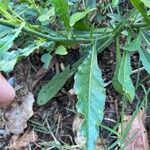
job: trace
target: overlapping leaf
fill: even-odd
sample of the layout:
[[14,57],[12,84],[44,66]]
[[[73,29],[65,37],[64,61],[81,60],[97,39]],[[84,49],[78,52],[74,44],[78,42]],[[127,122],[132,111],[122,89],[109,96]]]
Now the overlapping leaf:
[[142,1],[145,5],[145,6],[150,8],[150,1],[148,0],[142,0]]
[[87,8],[92,8],[96,7],[96,0],[87,0],[87,6],[86,4]]
[[18,29],[12,29],[2,26],[0,26],[1,33],[0,34],[0,55],[7,51],[8,50],[13,46],[13,41],[17,38],[20,33],[22,29],[25,25],[24,21]]
[[[15,21],[15,18],[9,13],[10,9],[8,3],[9,5],[8,1],[4,0],[1,0],[0,3],[0,14],[6,18],[7,19],[13,22]],[[9,11],[8,12],[8,10],[9,10]]]
[[119,93],[123,95],[124,95],[131,103],[134,98],[135,93],[135,89],[131,79],[130,77],[131,73],[130,55],[130,53],[125,51],[122,58],[121,59],[121,55],[117,61],[116,70],[113,78],[113,82],[112,82],[114,87]]
[[103,118],[104,111],[105,99],[106,98],[103,80],[101,71],[98,66],[97,61],[97,54],[95,46],[88,56],[80,66],[75,76],[75,81],[74,88],[77,95],[78,100],[77,107],[78,112],[81,113],[84,117],[84,121],[81,128],[81,133],[85,136],[86,140],[86,149],[89,150],[94,150],[95,148],[96,141],[99,134],[99,125],[101,122]]
[[94,8],[92,9],[88,9],[82,12],[77,12],[73,14],[70,18],[70,25],[71,27],[77,22],[81,19],[85,17],[88,13],[96,9]]
[[69,8],[68,4],[66,0],[50,0],[50,1],[55,7],[55,11],[58,16],[59,16],[62,21],[63,21],[64,25],[68,31],[70,30],[69,19]]
[[66,67],[63,71],[64,72],[58,73],[47,83],[47,84],[42,87],[38,95],[38,97],[37,101],[38,105],[43,105],[45,104],[54,97],[57,93],[63,86],[70,77],[76,72],[78,67],[83,60],[83,58],[80,58],[77,62],[72,65],[71,69],[70,70],[70,65]]
[[[145,22],[150,25],[150,19],[148,15],[146,7],[143,5],[146,4],[146,0],[130,0],[131,2],[137,9],[141,14],[142,15]],[[144,2],[144,3],[143,4],[143,2]]]
[[51,17],[53,17],[55,14],[54,7],[51,7],[49,10],[45,9],[43,11],[42,15],[39,16],[38,19],[41,23],[42,22],[49,21]]
[[150,74],[150,50],[149,52],[150,44],[150,36],[145,32],[141,31],[141,33],[144,43],[146,47],[144,49],[143,46],[140,50],[139,48],[140,57],[140,61],[141,60],[146,71]]
[[0,71],[8,72],[12,71],[15,65],[20,58],[29,56],[34,50],[40,48],[38,47],[42,45],[45,43],[41,43],[37,45],[33,44],[32,44],[27,47],[23,49],[18,49],[17,51],[15,50],[10,52],[6,52],[2,55],[0,57]]
[[136,37],[138,38],[136,38],[132,41],[125,44],[125,46],[123,46],[123,49],[129,51],[136,51],[140,49],[141,45],[141,34],[140,34]]
[[119,3],[119,0],[112,0],[112,4],[115,8]]
[[140,60],[141,60],[146,71],[150,74],[150,53],[149,53],[144,49],[143,48],[139,51],[140,55]]

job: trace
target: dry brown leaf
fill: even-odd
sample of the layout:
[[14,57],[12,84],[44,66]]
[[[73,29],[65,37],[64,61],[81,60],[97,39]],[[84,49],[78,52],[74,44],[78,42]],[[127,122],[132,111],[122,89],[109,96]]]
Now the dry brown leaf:
[[7,121],[6,122],[6,128],[10,133],[19,134],[23,133],[24,130],[27,126],[27,122],[31,117],[33,114],[33,104],[35,100],[34,101],[34,97],[32,93],[30,92],[28,92],[27,95],[21,97],[21,104],[17,104],[11,108],[8,112],[5,113],[5,117]]
[[84,145],[86,141],[84,137],[83,136],[80,131],[81,125],[83,123],[83,119],[78,115],[77,114],[74,118],[73,125],[73,131],[75,135],[75,138],[74,139],[76,144],[78,145],[82,145],[83,146]]
[[[148,138],[146,130],[144,125],[143,116],[144,111],[142,109],[137,115],[134,120],[132,124],[126,139],[125,142],[126,145],[125,150],[150,150],[150,148],[148,142]],[[125,116],[124,119],[124,125],[122,126],[126,127],[129,122],[132,116]],[[128,141],[130,140],[131,142]]]
[[37,134],[33,131],[29,132],[27,132],[21,136],[17,135],[12,136],[9,143],[8,148],[10,150],[22,150],[27,149],[27,148],[30,144],[35,143],[38,139],[38,138]]
[[[77,114],[74,118],[73,125],[73,132],[75,136],[74,138],[75,142],[79,147],[80,145],[80,148],[84,149],[84,146],[86,142],[86,140],[83,136],[80,131],[81,126],[83,122],[83,119],[78,115]],[[104,145],[105,145],[103,140],[99,138],[98,139],[96,145],[96,150],[103,150],[104,149]]]

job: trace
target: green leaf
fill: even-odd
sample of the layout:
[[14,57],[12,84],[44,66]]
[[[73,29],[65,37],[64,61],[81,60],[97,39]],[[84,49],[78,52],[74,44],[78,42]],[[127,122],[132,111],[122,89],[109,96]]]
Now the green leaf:
[[143,48],[139,49],[140,56],[140,60],[141,60],[146,71],[150,74],[150,37],[148,33],[148,32],[141,31],[142,38],[145,46],[145,48]]
[[85,20],[80,20],[74,24],[73,28],[78,31],[89,31],[91,27],[90,26]]
[[140,56],[140,60],[141,60],[146,71],[150,74],[150,50],[149,52],[142,48],[142,49],[139,50]]
[[92,8],[96,7],[96,0],[87,0],[87,8]]
[[12,71],[14,67],[17,62],[17,57],[15,51],[10,51],[12,52],[7,52],[2,56],[1,57],[2,60],[0,60],[0,71],[8,72]]
[[55,11],[56,13],[60,18],[63,22],[65,27],[66,27],[67,31],[71,30],[70,29],[69,20],[69,8],[68,4],[66,0],[50,0],[50,1],[55,7]]
[[37,102],[39,106],[44,105],[56,95],[58,91],[62,88],[68,79],[76,72],[79,65],[83,62],[83,58],[79,58],[81,59],[76,62],[76,63],[72,65],[71,69],[70,70],[70,65],[65,68],[61,73],[57,73],[47,84],[42,87],[38,95]]
[[119,0],[112,0],[112,4],[114,8],[115,7],[119,4]]
[[90,12],[96,9],[94,8],[92,9],[88,9],[82,12],[77,12],[73,14],[70,18],[70,25],[71,27],[75,25],[74,24],[83,18]]
[[76,106],[79,113],[81,113],[84,117],[84,121],[81,127],[81,133],[85,136],[86,140],[86,149],[89,150],[94,150],[95,148],[96,141],[98,137],[99,133],[99,126],[103,118],[104,112],[105,98],[106,98],[103,80],[101,71],[98,66],[97,59],[97,52],[94,44],[93,49],[88,56],[80,66],[79,65],[78,71],[75,76],[74,90],[77,95],[78,101]]
[[145,5],[145,6],[150,8],[150,0],[142,0],[142,1]]
[[41,60],[44,64],[44,68],[47,69],[48,69],[50,63],[52,59],[52,56],[48,53],[46,53],[42,55]]
[[15,18],[8,12],[10,11],[9,7],[8,2],[4,1],[0,1],[0,14],[6,18],[6,19],[11,21],[12,22],[16,21],[15,20]]
[[143,40],[145,45],[150,49],[150,37],[148,31],[144,32],[146,31],[141,30],[141,32],[140,32],[142,37],[142,41]]
[[136,39],[135,39],[132,41],[125,44],[126,45],[121,48],[128,51],[132,51],[130,52],[134,51],[139,50],[141,46],[141,34],[139,34]]
[[145,7],[143,2],[140,0],[130,0],[132,4],[136,7],[143,17],[145,22],[150,25],[150,19],[148,15],[146,7]]
[[121,61],[122,58],[121,57],[120,47],[119,40],[117,37],[116,44],[116,66],[114,75],[112,81],[113,86],[116,90],[117,91],[121,94],[123,95],[124,91],[123,90],[122,84],[119,82],[118,77],[120,67]]
[[51,17],[53,17],[55,15],[55,11],[54,7],[51,7],[50,10],[48,10],[38,17],[38,20],[41,22],[49,21]]
[[34,50],[40,48],[38,47],[42,45],[45,43],[41,43],[38,45],[32,44],[27,47],[23,49],[19,49],[16,51],[17,50],[9,52],[5,52],[4,54],[0,56],[0,71],[8,72],[12,71],[15,65],[18,61],[20,59],[24,57],[26,57],[30,55]]
[[123,22],[124,21],[125,22],[126,21],[125,17],[122,16],[122,15],[115,13],[108,13],[107,16],[108,16],[114,21]]
[[28,3],[34,6],[36,6],[35,1],[33,0],[27,0]]
[[9,32],[5,35],[6,36],[1,39],[0,40],[0,55],[7,51],[8,50],[13,46],[13,41],[17,38],[20,33],[22,29],[25,25],[25,23],[23,22],[18,29],[13,29],[12,31],[10,30],[12,32]]
[[116,70],[114,75],[113,80],[112,82],[114,87],[119,93],[123,95],[131,102],[133,101],[135,94],[135,89],[132,81],[130,77],[132,70],[131,70],[130,53],[127,51],[126,50],[123,54],[123,56],[121,59],[121,55],[117,61]]
[[55,51],[55,54],[62,55],[67,55],[68,53],[65,47],[61,45],[60,46],[59,45]]

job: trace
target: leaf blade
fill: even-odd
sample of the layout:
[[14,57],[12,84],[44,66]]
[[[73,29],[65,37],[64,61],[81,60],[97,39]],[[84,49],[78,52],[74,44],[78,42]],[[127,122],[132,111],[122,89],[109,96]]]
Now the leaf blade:
[[146,45],[145,49],[142,47],[139,49],[140,59],[146,71],[150,74],[150,53],[149,49],[150,47],[150,43],[149,34],[143,31],[141,31],[141,34],[145,45]]
[[46,84],[42,87],[38,95],[37,102],[38,105],[40,106],[45,105],[48,101],[52,99],[63,86],[70,77],[76,72],[78,67],[83,60],[83,58],[80,58],[77,62],[72,65],[71,69],[70,70],[70,66],[67,66],[63,71],[63,72],[57,74]]
[[143,1],[139,0],[130,0],[131,2],[137,9],[141,14],[142,15],[145,22],[149,25],[150,25],[150,19],[147,12],[147,9],[146,9],[144,4]]
[[139,50],[141,46],[141,34],[140,34],[136,37],[138,38],[133,39],[135,40],[129,42],[125,44],[122,48],[123,49],[127,51],[131,51],[131,52]]
[[75,23],[82,19],[83,18],[90,12],[96,9],[94,8],[92,9],[88,9],[82,12],[77,12],[73,14],[70,18],[70,25],[71,27],[75,25]]
[[30,55],[33,51],[34,53],[34,50],[39,48],[41,46],[45,44],[45,42],[43,43],[37,44],[39,45],[32,44],[27,47],[23,49],[18,49],[17,51],[15,50],[10,52],[6,52],[2,55],[0,57],[0,71],[8,72],[12,71],[14,67],[18,60],[22,58],[22,57],[26,57]]
[[50,0],[50,1],[55,7],[56,14],[58,14],[60,18],[63,22],[65,27],[66,27],[67,31],[70,31],[69,16],[69,8],[68,4],[66,0]]
[[67,55],[68,53],[67,49],[62,45],[61,45],[57,47],[55,51],[55,54],[62,55]]
[[150,1],[148,0],[142,0],[142,1],[145,5],[145,6],[150,8]]
[[9,41],[5,41],[7,42],[1,46],[0,49],[0,56],[2,54],[11,48],[13,44],[13,41],[17,38],[20,33],[22,29],[25,25],[25,24],[26,23],[22,22],[19,28],[14,30],[16,32],[13,34],[12,35],[8,40]]
[[142,48],[139,50],[140,56],[140,60],[141,60],[143,65],[145,69],[148,73],[149,75],[150,73],[150,53],[149,53],[145,50]]
[[128,51],[126,51],[123,53],[123,57],[122,57],[118,60],[115,73],[113,77],[112,83],[117,92],[121,93],[120,94],[125,96],[129,101],[130,102],[132,102],[134,98],[135,93],[135,89],[131,79],[130,77],[131,73],[130,54]]
[[[98,126],[101,122],[103,118],[103,113],[106,95],[105,96],[104,82],[103,84],[102,74],[98,66],[97,61],[97,55],[95,45],[93,49],[93,50],[79,67],[78,71],[75,76],[75,80],[74,89],[76,93],[78,98],[77,107],[78,112],[84,115],[85,118],[83,123],[81,129],[82,134],[87,138],[86,145],[86,149],[89,150],[95,149],[95,146],[97,138],[99,133]],[[91,132],[92,130],[92,134]]]
[[119,0],[112,0],[112,4],[114,8],[115,7],[119,4]]

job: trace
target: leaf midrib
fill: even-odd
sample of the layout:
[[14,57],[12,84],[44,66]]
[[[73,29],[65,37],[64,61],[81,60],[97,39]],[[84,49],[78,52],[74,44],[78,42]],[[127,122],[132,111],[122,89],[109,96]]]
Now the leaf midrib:
[[[92,83],[93,70],[92,67],[93,69],[94,59],[95,53],[95,49],[94,47],[92,52],[91,56],[92,54],[90,65],[90,69],[89,67],[90,71],[89,69],[90,73],[89,81],[88,94],[89,92],[88,97],[88,112],[87,110],[88,114],[90,113],[91,106],[90,108],[91,105],[92,107],[91,103],[91,92],[90,92],[92,89],[93,88]],[[86,133],[88,133],[87,137],[87,141],[88,141],[90,137],[90,133],[89,128],[91,124],[90,123],[91,118],[90,120],[91,116],[89,115],[87,115],[88,117],[88,121],[87,119],[88,125],[88,132]]]

